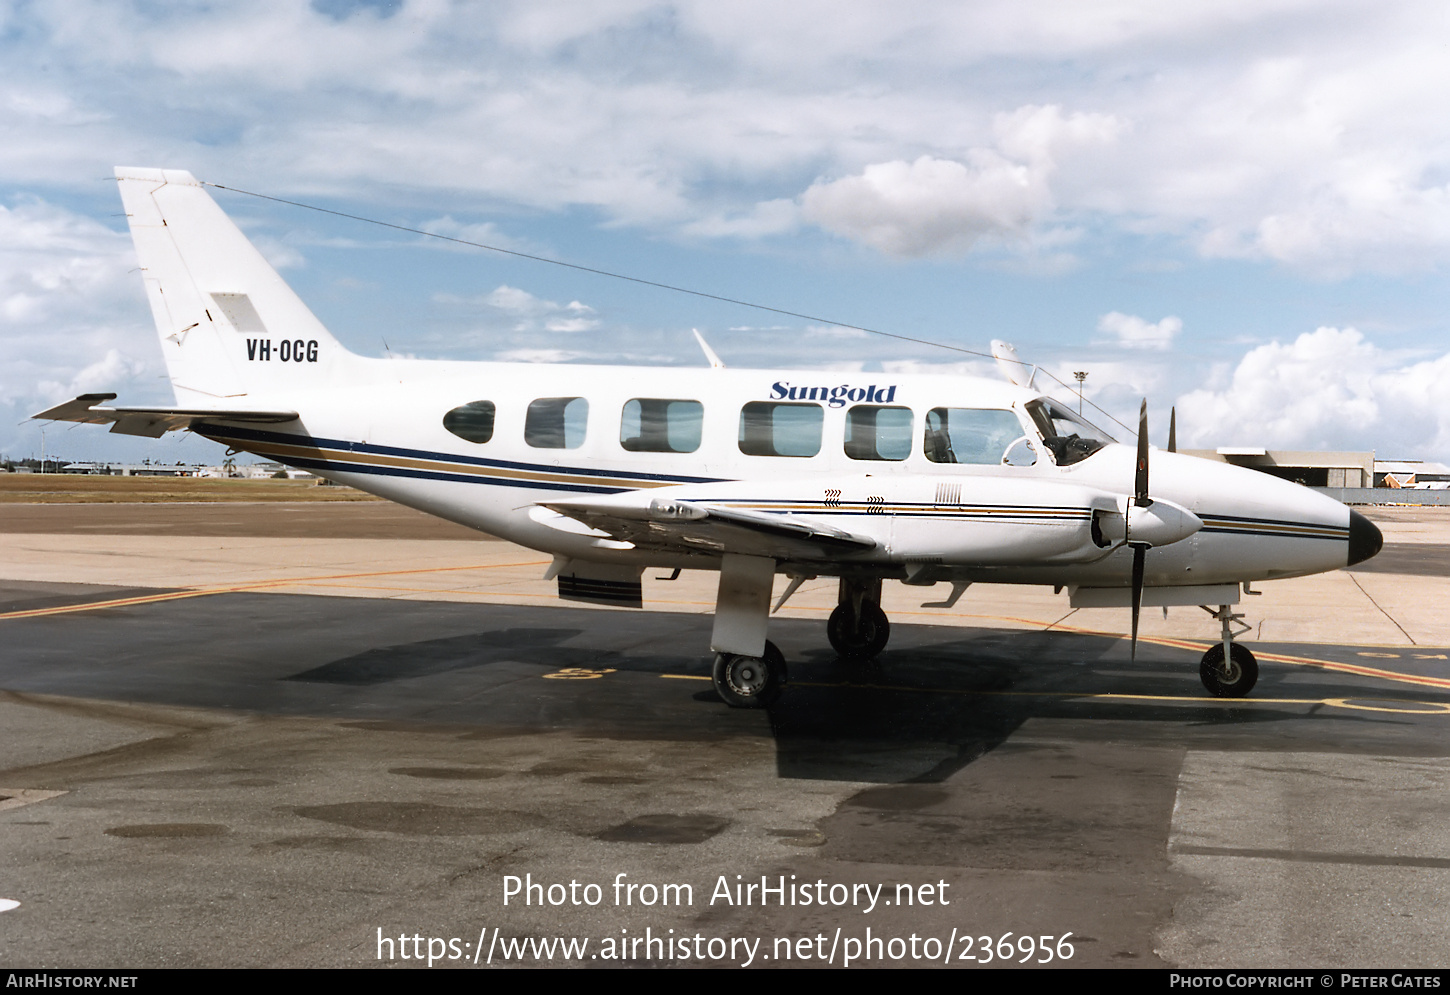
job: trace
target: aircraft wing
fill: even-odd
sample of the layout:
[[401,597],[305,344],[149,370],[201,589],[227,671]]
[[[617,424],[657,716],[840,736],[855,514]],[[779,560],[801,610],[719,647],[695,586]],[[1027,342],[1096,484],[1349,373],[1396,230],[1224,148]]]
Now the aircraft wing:
[[263,423],[278,423],[296,420],[299,414],[294,411],[244,409],[207,409],[154,406],[100,406],[100,402],[112,400],[117,396],[114,392],[83,395],[31,416],[38,419],[97,424],[112,424],[112,433],[158,438],[168,431],[189,428],[198,421],[217,421]]
[[575,499],[546,503],[543,507],[641,549],[677,552],[731,553],[794,560],[835,559],[847,554],[867,552],[877,547],[876,540],[837,529],[799,516],[726,508],[700,502],[656,498],[646,503],[620,501],[617,496],[594,499]]

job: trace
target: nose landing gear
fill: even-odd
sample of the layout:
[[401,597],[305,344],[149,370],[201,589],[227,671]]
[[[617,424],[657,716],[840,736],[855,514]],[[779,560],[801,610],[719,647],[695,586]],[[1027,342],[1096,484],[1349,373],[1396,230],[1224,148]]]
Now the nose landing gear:
[[838,603],[828,619],[827,632],[829,643],[841,658],[852,662],[869,660],[880,654],[887,644],[890,634],[889,620],[880,606],[881,582],[880,578],[864,581],[841,578]]
[[[1215,697],[1237,698],[1246,696],[1256,684],[1258,677],[1258,666],[1256,658],[1247,648],[1233,641],[1234,636],[1250,631],[1251,627],[1242,623],[1243,614],[1232,612],[1231,605],[1220,605],[1217,611],[1201,606],[1212,617],[1221,622],[1221,641],[1209,649],[1201,659],[1200,676],[1206,689]],[[1233,630],[1234,622],[1241,627],[1236,634]]]

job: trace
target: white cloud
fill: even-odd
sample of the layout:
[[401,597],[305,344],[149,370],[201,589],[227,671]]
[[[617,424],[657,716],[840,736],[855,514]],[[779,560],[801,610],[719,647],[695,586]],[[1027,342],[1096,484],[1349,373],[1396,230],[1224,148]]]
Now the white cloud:
[[832,339],[867,339],[869,336],[867,332],[861,329],[835,325],[808,325],[805,329],[805,335],[809,338]]
[[484,299],[488,305],[515,316],[519,322],[513,327],[517,331],[531,331],[541,327],[547,331],[568,334],[594,330],[599,324],[594,309],[576,300],[564,305],[538,297],[524,290],[502,284]]
[[[0,57],[0,98],[9,131],[0,152],[0,181],[19,184],[77,183],[106,169],[96,156],[187,167],[221,182],[243,178],[256,189],[376,196],[380,182],[479,203],[491,198],[552,209],[587,204],[608,220],[704,237],[758,238],[792,232],[803,210],[813,223],[900,256],[948,252],[1028,234],[1047,217],[1108,221],[1124,229],[1169,234],[1207,255],[1274,260],[1327,273],[1411,269],[1450,258],[1450,128],[1439,99],[1450,85],[1443,6],[1430,0],[1252,0],[1082,3],[858,4],[620,0],[611,3],[465,4],[413,0],[390,15],[331,16],[299,1],[241,5],[128,5],[96,0],[36,0],[7,12]],[[487,224],[470,229],[479,241],[499,238]]]
[[[577,300],[562,304],[539,297],[525,290],[504,284],[485,295],[472,298],[440,293],[432,297],[436,303],[475,310],[481,307],[491,309],[505,320],[508,332],[514,335],[536,335],[547,333],[570,335],[595,331],[601,325],[595,309]],[[529,356],[534,356],[535,350],[525,350]],[[570,353],[570,357],[577,357],[578,353]],[[531,358],[525,361],[541,361]]]
[[1098,323],[1097,330],[1115,336],[1119,345],[1124,348],[1165,351],[1170,348],[1174,339],[1182,329],[1182,320],[1175,316],[1168,316],[1155,323],[1147,321],[1139,317],[1114,311],[1102,316]]
[[488,304],[499,309],[524,314],[531,314],[537,311],[541,303],[538,298],[526,291],[505,285],[501,285],[486,298]]
[[1440,459],[1450,456],[1450,396],[1442,387],[1450,376],[1450,355],[1411,363],[1372,344],[1357,329],[1322,327],[1287,344],[1275,342],[1250,350],[1239,363],[1225,386],[1190,391],[1178,399],[1180,436],[1191,446],[1256,445],[1278,448],[1373,450],[1382,454]]
[[[507,204],[508,228],[548,243],[568,226],[637,226],[653,244],[636,259],[605,256],[629,240],[597,241],[565,256],[652,278],[673,239],[770,239],[787,273],[834,265],[813,235],[824,230],[906,259],[989,249],[1004,288],[1033,279],[1046,296],[1091,293],[1051,275],[1073,268],[1178,269],[1173,289],[1211,300],[1231,266],[1200,277],[1188,256],[1276,263],[1322,275],[1416,272],[1378,297],[1348,285],[1330,313],[1305,304],[1301,328],[1335,320],[1443,337],[1444,320],[1427,304],[1450,257],[1450,123],[1441,106],[1450,82],[1444,5],[1425,0],[1190,0],[1168,5],[1141,0],[866,4],[619,0],[483,4],[409,0],[392,15],[325,16],[299,0],[243,5],[116,4],[107,0],[35,0],[0,12],[0,106],[7,128],[0,164],[0,326],[6,344],[0,403],[29,404],[42,383],[68,389],[85,364],[116,349],[127,388],[164,396],[147,315],[124,234],[52,205],[63,194],[96,218],[117,210],[97,180],[117,161],[189,168],[209,179],[511,248],[487,213]],[[394,347],[493,350],[520,345],[577,359],[576,343],[606,355],[659,353],[668,328],[739,319],[677,314],[606,328],[594,310],[506,286],[473,298],[435,296],[445,321]],[[1099,330],[1136,374],[1092,363],[1088,397],[1136,399],[1182,331],[1128,313]],[[951,263],[897,263],[902,297],[877,311],[929,326],[965,284],[985,339],[1000,306]],[[843,286],[734,281],[740,271],[682,251],[677,282],[848,319],[849,311],[803,304]],[[275,244],[259,240],[278,262],[312,261],[299,283],[321,285],[342,241]],[[804,332],[739,349],[757,362],[816,361]],[[1373,351],[1407,389],[1435,395],[1440,383]],[[901,357],[904,345],[862,345],[851,356]],[[1248,403],[1229,387],[1230,367],[1204,396]],[[1258,336],[1290,308],[1228,332]],[[401,286],[442,287],[446,266]],[[1375,401],[1384,426],[1385,390],[1342,396]],[[1209,315],[1198,309],[1191,320],[1207,340]],[[19,199],[18,190],[45,190],[48,201]],[[493,281],[528,279],[504,268]]]
[[1054,208],[1048,181],[1056,166],[1056,150],[1112,141],[1122,126],[1107,115],[1076,114],[1065,117],[1057,106],[1026,106],[994,119],[998,148],[972,148],[958,161],[924,155],[909,163],[900,160],[867,166],[860,175],[813,184],[801,197],[803,219],[892,255],[915,256],[971,249],[980,239],[1021,239]]
[[543,363],[561,363],[584,357],[586,354],[581,352],[549,348],[520,348],[503,351],[497,354],[496,359],[502,362]]
[[1051,204],[1044,177],[1029,166],[1011,162],[992,150],[976,150],[967,156],[967,163],[922,156],[910,163],[898,160],[869,166],[859,175],[812,185],[802,196],[803,218],[828,230],[865,243],[888,255],[915,256],[969,249],[982,238],[1020,236]]
[[745,212],[714,214],[686,224],[681,228],[686,234],[705,237],[726,237],[755,238],[792,232],[799,226],[801,206],[792,199],[778,198],[751,205]]
[[0,366],[0,450],[15,454],[38,440],[39,424],[24,421],[33,413],[81,393],[100,391],[124,392],[132,402],[171,401],[172,393],[163,376],[156,339],[135,269],[135,257],[128,236],[42,200],[32,198],[8,207],[0,205],[0,334],[4,359]]
[[597,319],[587,318],[574,318],[552,317],[545,320],[544,327],[548,331],[568,334],[587,331],[595,329],[599,323]]
[[[423,222],[415,227],[419,230],[434,235],[482,246],[517,251],[527,251],[527,247],[505,233],[493,222],[461,222],[447,215]],[[433,247],[449,247],[466,252],[470,246],[462,246],[439,239],[425,238],[423,244]]]
[[84,393],[105,392],[115,392],[119,386],[139,377],[148,370],[148,365],[135,359],[125,356],[117,349],[108,349],[103,358],[85,367],[74,374],[68,382],[42,380],[36,387],[37,394],[51,401],[58,402]]

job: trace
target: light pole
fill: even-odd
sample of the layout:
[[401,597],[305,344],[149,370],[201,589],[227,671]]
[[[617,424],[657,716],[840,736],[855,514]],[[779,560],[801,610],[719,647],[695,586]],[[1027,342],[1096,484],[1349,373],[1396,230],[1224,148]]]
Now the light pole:
[[1083,414],[1083,383],[1089,374],[1085,371],[1077,371],[1072,374],[1077,381],[1079,394],[1079,414]]

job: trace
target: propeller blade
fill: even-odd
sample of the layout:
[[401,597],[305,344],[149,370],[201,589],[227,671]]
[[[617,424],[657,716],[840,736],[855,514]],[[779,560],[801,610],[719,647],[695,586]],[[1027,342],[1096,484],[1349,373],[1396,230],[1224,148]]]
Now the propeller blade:
[[1176,406],[1170,408],[1170,425],[1169,429],[1167,451],[1172,452],[1176,452]]
[[1146,547],[1138,546],[1133,549],[1132,586],[1131,657],[1135,661],[1143,587]]
[[1139,507],[1147,507],[1151,502],[1148,496],[1148,435],[1146,398],[1141,405],[1138,434],[1134,502]]
[[[1137,446],[1134,506],[1145,509],[1153,503],[1148,494],[1148,437],[1146,397],[1141,404]],[[1141,608],[1147,546],[1133,543],[1130,526],[1127,537],[1128,543],[1133,549],[1132,584],[1131,658],[1135,660]]]

